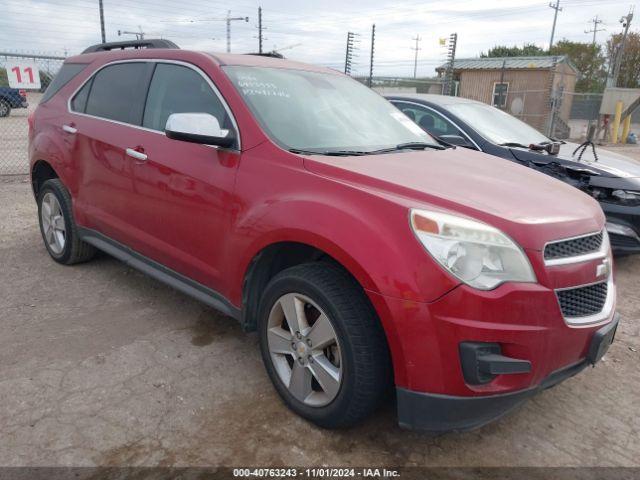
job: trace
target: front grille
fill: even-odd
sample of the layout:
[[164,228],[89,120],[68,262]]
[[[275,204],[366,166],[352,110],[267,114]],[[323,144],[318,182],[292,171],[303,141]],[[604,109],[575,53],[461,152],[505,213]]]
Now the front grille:
[[557,295],[564,318],[579,317],[584,317],[600,313],[603,309],[606,301],[608,289],[607,281],[587,286],[557,291]]
[[603,232],[568,240],[563,240],[551,243],[546,246],[544,252],[544,260],[554,260],[579,256],[599,251],[602,245],[603,239]]

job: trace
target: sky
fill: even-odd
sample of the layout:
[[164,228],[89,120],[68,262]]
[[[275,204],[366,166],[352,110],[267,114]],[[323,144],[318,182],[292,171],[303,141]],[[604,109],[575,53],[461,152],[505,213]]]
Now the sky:
[[[413,76],[415,37],[420,36],[417,76],[435,76],[435,68],[446,60],[446,48],[439,45],[439,40],[455,32],[458,36],[457,58],[474,57],[496,45],[521,45],[529,42],[548,48],[554,11],[545,0],[475,1],[359,0],[341,1],[236,0],[229,2],[218,0],[103,0],[107,41],[123,40],[134,36],[118,32],[143,30],[147,38],[160,37],[171,39],[183,48],[211,51],[224,51],[226,47],[225,18],[229,9],[232,17],[249,17],[249,21],[239,20],[231,22],[231,48],[236,53],[256,52],[258,47],[258,6],[263,7],[264,50],[279,49],[289,59],[343,69],[347,31],[357,33],[357,49],[352,74],[368,74],[372,23],[376,25],[374,75],[407,77]],[[100,32],[98,0],[0,0],[0,51],[58,54],[77,54],[88,45],[100,42]],[[563,10],[558,13],[555,40],[591,41],[592,18],[598,16],[603,22],[597,26],[606,30],[597,33],[597,43],[604,43],[610,34],[621,31],[620,17],[628,13],[633,4],[620,0],[558,0]],[[631,31],[640,31],[640,16],[632,22]]]

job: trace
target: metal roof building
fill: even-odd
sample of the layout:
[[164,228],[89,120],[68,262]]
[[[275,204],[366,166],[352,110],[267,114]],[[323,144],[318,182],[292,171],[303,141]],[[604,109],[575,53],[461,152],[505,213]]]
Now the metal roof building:
[[[565,63],[578,74],[577,68],[570,61],[567,56],[540,56],[536,57],[503,57],[481,58],[455,59],[454,64],[454,70],[500,70],[504,68],[508,70],[535,69],[546,69],[555,68],[558,64]],[[446,70],[446,63],[435,69],[439,72]]]
[[[535,56],[533,57],[508,57],[456,59],[453,66],[453,77],[456,95],[496,106],[519,118],[545,133],[555,137],[566,138],[570,132],[567,124],[571,107],[575,85],[580,73],[567,56]],[[445,74],[447,64],[435,68],[441,77]]]

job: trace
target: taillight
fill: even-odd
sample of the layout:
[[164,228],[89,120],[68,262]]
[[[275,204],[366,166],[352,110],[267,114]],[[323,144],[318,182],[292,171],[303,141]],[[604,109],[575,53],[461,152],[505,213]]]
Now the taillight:
[[24,98],[26,98],[27,94],[27,91],[23,89],[19,90],[19,95]]

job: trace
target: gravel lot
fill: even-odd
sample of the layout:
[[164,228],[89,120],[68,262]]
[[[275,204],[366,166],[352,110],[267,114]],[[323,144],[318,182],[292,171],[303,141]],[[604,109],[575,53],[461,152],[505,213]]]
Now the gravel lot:
[[0,178],[0,202],[6,209],[0,220],[0,434],[0,465],[22,466],[87,465],[244,465],[464,466],[640,466],[640,296],[640,258],[618,259],[619,310],[623,319],[614,345],[601,364],[542,394],[511,415],[478,431],[432,438],[398,429],[390,404],[359,428],[337,432],[323,431],[298,418],[284,407],[270,385],[261,363],[256,336],[243,334],[237,323],[104,255],[89,264],[65,268],[50,260],[42,244],[36,221],[36,208],[25,178]]

